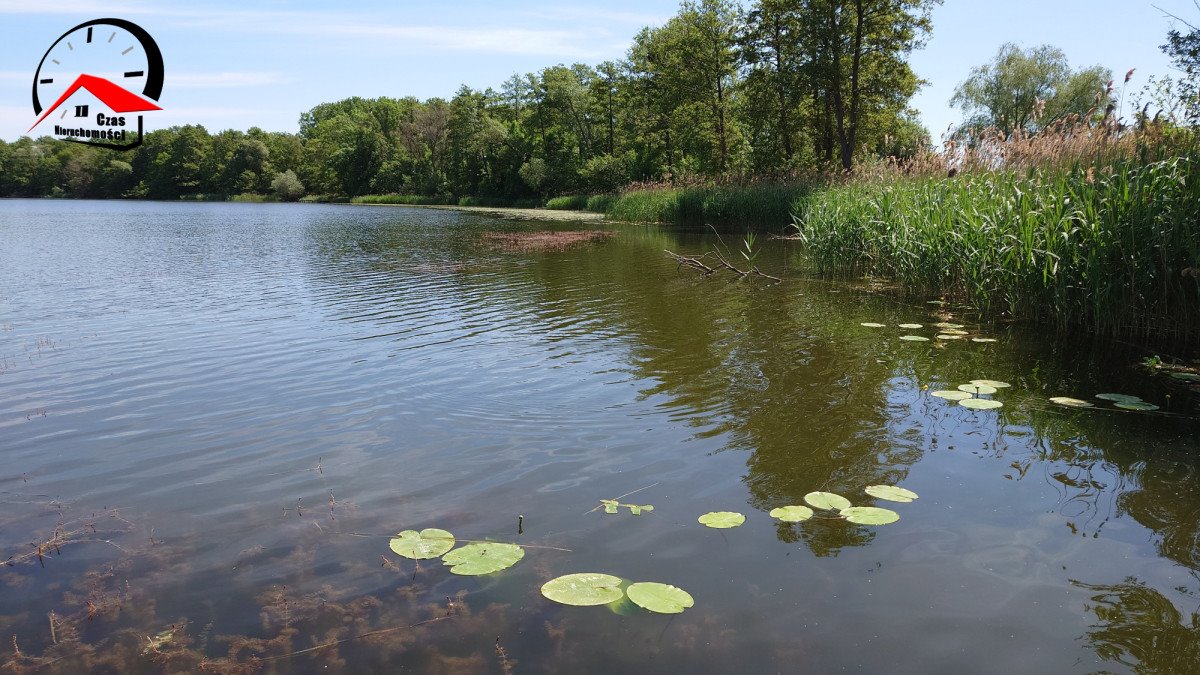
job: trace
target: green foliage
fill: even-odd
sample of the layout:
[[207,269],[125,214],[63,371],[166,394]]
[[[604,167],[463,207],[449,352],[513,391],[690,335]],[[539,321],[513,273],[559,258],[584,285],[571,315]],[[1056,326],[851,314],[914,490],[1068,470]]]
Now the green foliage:
[[447,196],[441,196],[387,194],[383,195],[364,195],[352,198],[349,202],[359,204],[388,204],[411,205],[438,205],[457,204],[457,200]]
[[915,293],[955,296],[988,313],[1111,335],[1173,334],[1183,338],[1200,330],[1200,281],[1188,271],[1200,267],[1200,161],[1189,144],[1144,148],[1129,157],[1100,157],[1094,162],[1060,168],[1050,167],[1020,172],[996,171],[965,174],[953,179],[896,180],[840,186],[813,193],[799,221],[807,252],[820,271],[872,274],[892,278]]
[[967,80],[959,84],[950,103],[962,109],[967,118],[965,127],[997,127],[1007,136],[1016,130],[1035,132],[1049,122],[1071,115],[1083,117],[1105,110],[1095,97],[1105,91],[1106,83],[1112,79],[1111,71],[1099,66],[1072,71],[1062,50],[1046,45],[1024,50],[1011,42],[1000,47],[992,63],[974,68]]
[[694,605],[694,600],[690,594],[683,590],[674,586],[655,582],[638,582],[630,585],[626,590],[629,600],[635,604],[651,612],[666,614],[677,614]]
[[807,493],[804,498],[805,502],[817,509],[840,511],[851,506],[851,502],[843,496],[834,493],[819,491]]
[[294,171],[290,169],[284,172],[277,173],[271,182],[271,191],[281,201],[291,202],[299,200],[304,194],[304,187]]
[[723,512],[710,512],[702,515],[698,518],[698,522],[708,527],[718,529],[726,529],[741,526],[745,521],[745,517],[742,513],[722,511]]
[[524,557],[525,553],[521,547],[514,544],[489,542],[485,543],[471,543],[445,554],[443,558],[444,564],[450,567],[450,571],[455,574],[471,576],[491,574],[508,568],[514,565]]
[[546,202],[545,207],[554,210],[584,210],[587,206],[589,197],[585,195],[575,195],[571,196],[563,196],[552,198]]
[[611,194],[605,194],[603,195],[594,195],[588,198],[585,209],[592,212],[605,213],[611,210],[612,206],[617,200],[617,195]]
[[900,519],[899,514],[888,509],[873,507],[848,507],[841,510],[839,514],[848,521],[852,523],[864,525],[882,525],[894,523]]
[[791,505],[773,509],[768,513],[771,517],[776,518],[784,522],[801,522],[812,517],[813,513],[812,509],[801,505]]
[[455,544],[455,538],[450,532],[435,528],[427,528],[419,532],[414,530],[402,531],[389,541],[389,547],[395,554],[412,559],[427,559],[439,557],[451,550]]
[[919,497],[915,492],[895,486],[883,485],[872,485],[866,487],[864,490],[867,494],[880,499],[902,503],[907,503],[913,501]]
[[541,587],[541,592],[544,597],[559,603],[576,606],[590,606],[601,605],[620,600],[624,595],[621,579],[611,575],[596,573],[576,573],[558,577],[547,582]]
[[613,219],[632,222],[659,222],[693,226],[710,225],[726,229],[751,226],[782,229],[791,219],[793,213],[802,212],[812,189],[805,185],[756,184],[744,186],[725,186],[640,190],[622,193],[606,212]]

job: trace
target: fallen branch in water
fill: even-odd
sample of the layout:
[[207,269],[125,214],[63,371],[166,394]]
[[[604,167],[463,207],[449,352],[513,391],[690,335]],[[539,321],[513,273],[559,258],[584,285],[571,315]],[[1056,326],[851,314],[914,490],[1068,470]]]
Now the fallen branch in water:
[[[748,270],[741,270],[731,263],[717,251],[711,251],[699,256],[683,256],[668,250],[663,251],[682,267],[690,267],[699,271],[705,276],[709,276],[724,268],[738,275],[741,280],[751,276],[759,276],[779,284],[783,279],[764,273],[755,266],[751,266]],[[717,267],[711,267],[701,261],[710,256],[715,257]]]

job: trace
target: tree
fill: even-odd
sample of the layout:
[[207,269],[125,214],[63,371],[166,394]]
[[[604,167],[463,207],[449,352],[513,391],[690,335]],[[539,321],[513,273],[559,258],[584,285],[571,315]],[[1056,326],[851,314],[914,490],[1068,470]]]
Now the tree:
[[820,115],[823,110],[825,136],[824,153],[829,156],[835,144],[844,171],[852,170],[854,154],[868,139],[864,137],[868,132],[881,137],[906,109],[907,102],[921,84],[906,61],[907,54],[922,46],[932,26],[929,12],[943,0],[809,0],[804,3],[804,23],[810,32],[806,39],[813,53],[808,69],[814,85],[813,95],[815,112]]
[[[1165,84],[1173,99],[1173,107],[1178,107],[1183,120],[1190,124],[1200,124],[1200,28],[1177,17],[1173,17],[1189,29],[1188,32],[1180,32],[1177,28],[1168,32],[1168,41],[1160,47],[1172,60],[1173,65],[1181,72],[1179,77],[1171,79]],[[1196,2],[1196,7],[1200,11],[1200,2]]]
[[1111,78],[1111,72],[1098,65],[1073,72],[1062,50],[1048,45],[1034,47],[1027,51],[1012,43],[1006,43],[1000,48],[992,62],[972,69],[970,77],[958,86],[950,104],[963,110],[966,117],[965,126],[978,128],[994,126],[1007,136],[1017,130],[1035,132],[1049,122],[1071,115],[1077,115],[1082,118],[1101,110],[1096,95],[1106,90],[1106,84]]
[[289,170],[276,174],[271,183],[271,190],[280,200],[289,202],[296,201],[304,194],[304,186],[295,173],[296,172]]

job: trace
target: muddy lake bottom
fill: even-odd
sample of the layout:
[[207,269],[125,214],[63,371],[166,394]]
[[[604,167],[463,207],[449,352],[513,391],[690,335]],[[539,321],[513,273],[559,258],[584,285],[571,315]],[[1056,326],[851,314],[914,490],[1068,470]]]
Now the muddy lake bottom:
[[[0,552],[0,663],[17,672],[728,672],[1055,673],[1200,671],[1200,399],[1192,383],[1141,367],[1145,351],[1123,343],[1078,343],[1038,329],[982,323],[966,308],[903,299],[856,285],[810,278],[798,242],[764,241],[756,264],[781,284],[680,270],[663,250],[698,256],[720,244],[710,233],[647,226],[502,220],[469,211],[312,205],[11,200],[0,202]],[[628,602],[588,607],[557,605],[539,591],[548,580],[577,571],[672,584],[695,598],[682,614],[655,614]],[[520,543],[526,555],[509,569],[482,576],[453,575],[441,560],[401,558],[388,545],[398,531],[444,528],[460,540]],[[768,515],[821,490],[900,514],[891,525],[857,525],[828,510],[795,524]],[[1004,404],[976,411],[935,395],[976,379],[1011,384],[974,397]],[[899,485],[920,495],[909,504],[884,501],[863,492],[870,485]],[[712,510],[742,513],[744,525],[714,530],[696,521]],[[526,247],[527,233],[596,231],[605,236],[539,236],[571,246]],[[1136,396],[1158,410],[1124,410],[1096,394]],[[634,492],[622,500],[654,511],[606,513],[601,502]],[[1060,395],[1092,402],[1081,410],[1053,404]]]

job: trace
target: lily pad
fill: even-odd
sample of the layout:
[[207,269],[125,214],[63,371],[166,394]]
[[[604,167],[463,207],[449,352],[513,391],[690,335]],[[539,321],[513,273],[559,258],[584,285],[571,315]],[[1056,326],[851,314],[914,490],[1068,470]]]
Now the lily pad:
[[851,502],[846,498],[834,493],[817,491],[805,494],[804,501],[814,508],[839,511],[851,507]]
[[895,486],[883,485],[872,485],[865,488],[865,492],[870,495],[881,499],[903,503],[908,503],[920,497],[913,491]]
[[902,324],[898,324],[898,327],[906,329],[919,329],[923,328],[923,324],[911,323],[906,323]]
[[966,392],[954,390],[945,390],[941,391],[935,391],[930,395],[952,401],[958,401],[971,398],[971,394]]
[[810,508],[802,505],[790,505],[773,509],[769,513],[770,516],[785,522],[800,522],[811,518],[814,514]]
[[942,340],[958,340],[962,339],[962,335],[948,334],[937,334],[935,338]]
[[900,336],[901,340],[916,342],[925,342],[929,341],[929,338],[921,336],[911,335]]
[[623,595],[621,588],[621,579],[611,575],[599,573],[576,573],[558,577],[545,583],[540,590],[543,596],[553,601],[572,606],[590,606],[603,605],[620,599]]
[[710,512],[703,515],[698,518],[698,522],[711,528],[720,529],[726,529],[736,527],[742,525],[745,521],[745,517],[742,513],[723,511],[721,512]]
[[885,324],[880,323],[868,322],[864,322],[859,325],[864,327],[873,328],[882,328],[886,327]]
[[941,329],[954,330],[959,330],[965,327],[964,325],[947,322],[940,322],[932,325]]
[[1085,408],[1094,407],[1093,403],[1079,399],[1068,397],[1051,397],[1049,400],[1054,403],[1068,407]]
[[978,395],[986,395],[995,394],[998,390],[994,387],[989,385],[972,383],[970,384],[964,384],[957,387],[960,391]]
[[632,515],[640,515],[644,512],[654,511],[654,505],[635,505],[631,504],[627,505]]
[[965,336],[970,332],[956,328],[944,328],[940,331],[944,334],[950,335]]
[[398,555],[412,559],[429,559],[439,557],[452,549],[456,543],[454,537],[450,532],[435,528],[427,528],[419,532],[414,530],[406,530],[401,532],[389,542],[390,549]]
[[1009,383],[1001,381],[984,379],[970,380],[971,384],[991,387],[996,389],[1012,387]]
[[840,515],[850,522],[863,525],[883,525],[893,523],[900,519],[899,514],[892,510],[875,507],[851,507],[841,511]]
[[1172,378],[1188,382],[1200,382],[1200,374],[1183,372],[1171,373]]
[[975,410],[980,410],[997,409],[1003,407],[1003,403],[999,401],[975,398],[972,398],[959,401],[959,405]]
[[1117,403],[1130,403],[1143,401],[1140,397],[1130,395],[1115,393],[1103,393],[1096,395],[1096,398],[1111,401]]
[[637,582],[627,588],[626,593],[631,601],[641,607],[652,612],[667,614],[677,614],[694,605],[693,597],[685,591],[674,586],[655,582]]
[[472,543],[447,553],[443,558],[443,563],[450,567],[450,571],[455,574],[471,576],[490,574],[510,567],[522,559],[526,553],[521,547],[513,544],[487,542],[489,543]]
[[976,337],[978,338],[971,338],[971,341],[977,343],[994,343],[999,340],[992,338],[982,338]]
[[1160,410],[1159,406],[1143,401],[1131,401],[1129,402],[1119,402],[1115,403],[1115,407],[1135,411],[1151,411]]

